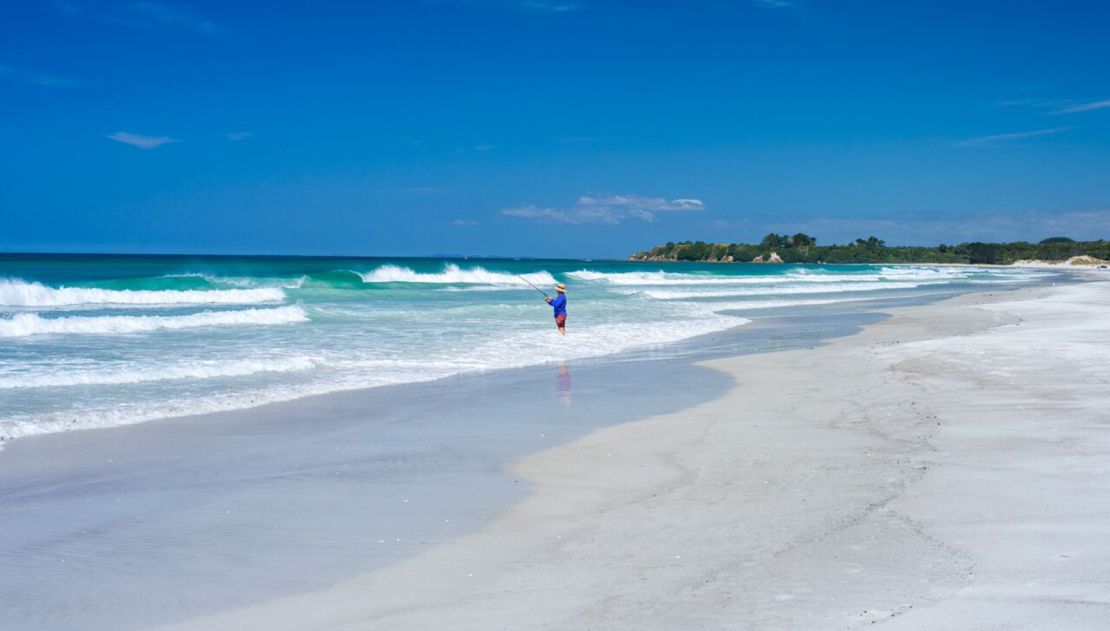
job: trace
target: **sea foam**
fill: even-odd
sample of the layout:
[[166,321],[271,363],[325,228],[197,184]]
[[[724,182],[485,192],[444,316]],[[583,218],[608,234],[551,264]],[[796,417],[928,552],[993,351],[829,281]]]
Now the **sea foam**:
[[704,298],[721,298],[730,297],[844,293],[903,289],[910,289],[928,284],[940,284],[923,282],[919,283],[891,281],[887,282],[867,282],[824,285],[781,285],[770,287],[741,286],[723,289],[714,288],[700,289],[661,289],[647,288],[628,291],[661,300],[684,300]]
[[309,319],[304,310],[299,305],[261,309],[245,309],[229,311],[211,311],[179,316],[93,316],[55,317],[44,318],[34,313],[18,313],[9,318],[0,318],[0,338],[12,338],[51,334],[102,335],[128,334],[168,329],[180,329],[215,326],[274,325],[303,322]]
[[412,283],[435,284],[467,284],[486,285],[527,286],[527,282],[537,285],[552,285],[556,282],[553,276],[546,271],[527,273],[521,277],[513,274],[491,271],[481,267],[461,268],[455,264],[447,264],[442,272],[434,273],[417,272],[410,268],[392,265],[384,265],[369,272],[359,274],[365,283]]
[[286,296],[281,289],[275,287],[248,289],[199,290],[117,290],[81,287],[50,287],[40,283],[9,279],[0,281],[0,306],[17,307],[32,307],[91,306],[101,305],[122,306],[180,305],[185,304],[254,304],[283,301]]
[[[462,374],[592,357],[658,347],[745,324],[749,310],[813,306],[885,296],[883,290],[906,290],[923,285],[1001,282],[1022,276],[1014,271],[934,266],[734,266],[642,265],[582,261],[574,263],[461,262],[413,263],[406,261],[308,261],[303,265],[247,259],[227,262],[205,266],[179,261],[142,268],[150,276],[135,279],[129,266],[114,274],[114,261],[81,261],[65,287],[29,281],[14,270],[0,278],[0,343],[0,409],[0,438],[117,425],[158,418],[248,407],[333,391],[423,381]],[[528,281],[546,290],[558,279],[571,283],[571,330],[566,338],[554,334],[549,311],[527,285]],[[112,284],[96,287],[77,280],[94,277]]]
[[[9,439],[54,432],[112,427],[171,417],[247,408],[319,394],[395,384],[427,381],[455,375],[565,361],[663,345],[749,323],[748,319],[711,312],[703,308],[695,308],[698,318],[674,320],[661,327],[656,323],[643,323],[588,325],[575,329],[574,335],[563,338],[553,335],[547,328],[511,333],[471,348],[467,359],[404,361],[374,359],[342,362],[313,359],[302,367],[306,371],[326,367],[345,369],[343,374],[321,379],[236,393],[230,392],[205,396],[152,401],[126,406],[97,407],[41,414],[31,418],[24,416],[0,418],[0,438]],[[129,371],[109,372],[100,373],[73,373],[52,378],[46,375],[35,376],[36,383],[19,385],[15,376],[0,380],[0,387],[22,387],[76,385],[83,379],[88,379],[84,385],[122,384],[138,376]],[[240,368],[240,375],[259,367],[254,361],[238,366],[181,367],[179,377],[168,375],[167,379],[205,378],[206,373],[233,372]],[[276,372],[296,372],[303,366],[293,361],[277,364]],[[159,371],[151,371],[147,381],[156,381]]]
[[118,385],[189,379],[193,380],[248,376],[263,373],[280,373],[310,370],[321,365],[323,359],[310,357],[281,357],[251,360],[203,360],[166,366],[153,367],[109,369],[53,371],[49,373],[22,374],[0,377],[0,389],[32,388],[101,385]]
[[902,270],[895,268],[884,268],[876,272],[842,273],[814,273],[802,268],[778,274],[744,275],[680,273],[653,271],[603,273],[585,269],[567,273],[569,278],[579,281],[604,283],[617,286],[715,285],[769,285],[780,286],[787,283],[863,283],[889,280],[904,281],[957,280],[969,273],[954,267],[952,271],[922,270]]

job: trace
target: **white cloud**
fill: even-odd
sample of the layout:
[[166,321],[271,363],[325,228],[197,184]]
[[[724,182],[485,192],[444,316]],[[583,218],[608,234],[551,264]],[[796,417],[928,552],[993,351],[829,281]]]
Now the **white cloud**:
[[[544,223],[586,223],[583,221],[574,221],[574,218],[566,212],[552,208],[543,208],[533,205],[503,209],[500,213],[505,216],[537,220]],[[613,223],[611,220],[604,223]]]
[[633,195],[616,195],[618,196],[599,197],[583,196],[578,199],[575,206],[608,207],[637,209],[649,211],[704,210],[704,205],[701,200],[685,198],[680,198],[671,200]]
[[1071,114],[1092,111],[1101,109],[1110,108],[1110,98],[1102,100],[1084,103],[1062,108],[1051,113],[1055,114]]
[[475,220],[470,220],[457,218],[450,221],[449,224],[453,226],[461,227],[466,226],[473,226],[478,225],[479,222]]
[[654,221],[658,213],[701,211],[706,207],[701,200],[689,198],[670,199],[632,195],[601,196],[581,196],[572,207],[562,208],[541,207],[533,205],[504,209],[500,213],[505,216],[534,220],[541,223],[585,224],[590,223],[617,224],[626,219],[636,219],[647,222]]
[[1060,127],[1054,128],[1036,130],[984,136],[976,137],[968,139],[955,143],[955,146],[962,147],[986,147],[1008,142],[1042,136],[1056,134],[1069,131],[1072,127]]
[[233,142],[243,141],[252,137],[254,135],[250,132],[246,131],[240,131],[236,132],[231,132],[226,134],[227,139]]
[[143,149],[152,149],[167,144],[181,142],[177,139],[166,136],[146,136],[137,134],[133,134],[125,131],[120,131],[106,136],[108,139],[133,146]]

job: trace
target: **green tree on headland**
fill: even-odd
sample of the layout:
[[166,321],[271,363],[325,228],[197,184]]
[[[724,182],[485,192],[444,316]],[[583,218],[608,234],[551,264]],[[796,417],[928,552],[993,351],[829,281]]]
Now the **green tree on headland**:
[[799,232],[792,237],[792,247],[805,248],[809,248],[816,245],[816,239],[808,235]]
[[941,244],[935,247],[889,246],[877,237],[860,238],[848,244],[819,246],[816,238],[799,232],[793,235],[769,233],[758,244],[690,242],[671,242],[631,256],[633,260],[722,261],[748,262],[755,259],[766,260],[773,251],[786,263],[946,263],[1009,264],[1019,260],[1062,261],[1074,256],[1086,255],[1101,259],[1110,259],[1110,241],[1104,240],[1081,242],[1062,236],[1050,237],[1035,244],[1026,242],[996,243],[973,242],[954,245]]

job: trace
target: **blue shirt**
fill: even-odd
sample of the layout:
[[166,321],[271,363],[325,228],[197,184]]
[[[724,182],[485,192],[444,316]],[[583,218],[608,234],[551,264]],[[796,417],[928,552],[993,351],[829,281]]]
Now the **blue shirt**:
[[567,300],[565,294],[560,293],[550,303],[553,308],[555,317],[566,314],[566,306]]

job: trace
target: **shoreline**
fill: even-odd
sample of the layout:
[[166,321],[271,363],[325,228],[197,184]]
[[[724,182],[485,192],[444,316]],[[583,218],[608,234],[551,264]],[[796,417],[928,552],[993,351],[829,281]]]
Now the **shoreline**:
[[[527,370],[541,368],[556,361],[580,363],[622,361],[626,358],[655,353],[658,348],[700,348],[704,339],[729,335],[752,323],[751,318],[738,316],[737,322],[727,328],[656,345],[635,346],[613,353],[598,355],[589,354],[544,362],[510,366],[502,368],[467,370],[453,374],[366,387],[354,385],[316,391],[306,389],[286,396],[268,397],[262,392],[257,393],[258,399],[248,394],[240,394],[230,402],[219,398],[202,402],[199,410],[178,411],[176,402],[169,402],[164,405],[168,412],[159,412],[146,416],[115,421],[110,424],[100,424],[70,420],[68,425],[61,419],[50,421],[43,429],[30,425],[30,421],[20,421],[29,425],[0,425],[0,460],[5,450],[20,441],[54,435],[94,430],[109,430],[155,422],[171,422],[214,415],[242,413],[251,410],[265,411],[301,401],[324,400],[328,397],[358,394],[380,388],[394,388],[450,381],[454,379],[495,375],[503,371]],[[829,304],[836,305],[881,303],[900,300],[902,296],[883,298],[863,296],[856,298],[845,299]],[[801,310],[818,306],[825,307],[829,305],[798,305]],[[922,292],[924,299],[935,299],[934,294]],[[761,309],[757,313],[761,316],[778,308],[765,311]],[[743,309],[731,309],[724,312],[741,313]],[[965,293],[966,288],[953,293]]]
[[[379,387],[452,378],[457,374],[490,372],[507,367],[521,368],[538,364],[534,354],[514,358],[507,363],[492,365],[478,363],[469,368],[428,368],[420,374],[409,371],[373,382],[377,378],[361,369],[335,369],[344,362],[330,359],[325,353],[286,344],[289,348],[277,356],[278,365],[262,365],[257,361],[228,365],[209,359],[210,365],[203,362],[187,361],[167,367],[177,374],[174,379],[144,377],[127,361],[120,360],[119,373],[109,373],[109,381],[97,381],[102,375],[90,373],[59,381],[35,372],[27,378],[43,387],[91,387],[88,399],[99,404],[52,404],[49,397],[30,398],[32,404],[22,405],[12,399],[12,412],[0,421],[0,451],[15,441],[39,435],[78,430],[108,428],[153,421],[191,417],[211,413],[249,409],[272,403],[293,401],[341,391],[359,391],[371,384]],[[605,358],[637,351],[637,342],[635,337],[619,341],[615,348],[594,349],[587,345],[563,344],[563,359],[576,362],[593,357]],[[281,301],[258,312],[267,316],[286,309],[278,322],[263,322],[270,324],[302,323],[310,320],[300,303],[287,304]],[[735,319],[733,323],[697,325],[691,329],[678,329],[683,338],[660,342],[665,345],[696,343],[697,338],[715,334],[705,330],[719,327],[716,334],[744,321]],[[192,379],[206,379],[231,383],[231,387],[185,392],[172,389],[172,383]],[[804,305],[807,291],[788,294],[783,300],[797,300],[799,308]],[[250,289],[222,289],[217,291],[284,291],[270,286],[261,286]],[[834,297],[833,301],[866,301],[867,297],[857,293],[858,298]],[[272,340],[258,339],[251,349],[265,348]],[[113,394],[110,389],[138,393],[135,397]],[[37,324],[57,323],[52,319],[31,322]],[[703,303],[708,310],[715,309],[713,301]],[[718,312],[735,316],[735,308]],[[226,315],[238,319],[238,311],[229,311]],[[144,394],[143,389],[161,392],[157,395]],[[242,387],[253,378],[257,384]],[[180,318],[157,316],[155,320]],[[199,314],[179,317],[187,320]],[[32,352],[27,359],[38,360]],[[677,333],[663,336],[675,339]],[[708,294],[697,298],[716,298]],[[129,315],[117,319],[130,320]],[[956,291],[968,291],[967,286]],[[253,313],[253,308],[241,311]],[[315,377],[327,373],[327,378]],[[82,316],[74,320],[89,319]]]
[[[101,429],[33,436],[15,441],[0,457],[0,568],[0,603],[9,623],[28,628],[145,628],[326,588],[479,529],[527,495],[527,485],[505,468],[520,456],[572,441],[600,427],[700,404],[728,387],[725,375],[692,365],[698,358],[811,346],[826,338],[850,334],[877,317],[875,305],[936,300],[941,293],[761,314],[755,322],[666,349],[650,349],[599,359],[500,371],[428,382],[329,394],[247,409]],[[536,414],[544,409],[570,412],[552,415]],[[195,578],[183,583],[181,571]]]
[[[737,384],[720,398],[679,412],[604,428],[572,442],[516,461],[510,470],[533,481],[534,492],[483,530],[333,588],[195,620],[173,628],[233,628],[244,623],[285,628],[520,628],[693,628],[824,628],[885,622],[898,628],[973,627],[1027,620],[1056,621],[1060,628],[1095,628],[1110,610],[1105,562],[1106,508],[1089,494],[1110,497],[1104,477],[1073,479],[1071,470],[1101,472],[1110,462],[1097,422],[1108,395],[1094,366],[1108,354],[1104,338],[1076,344],[1092,332],[1053,305],[1062,301],[1072,310],[1105,306],[1107,283],[1086,283],[962,295],[940,303],[892,310],[894,317],[819,347],[709,361],[706,365],[730,375]],[[1051,425],[1048,447],[1035,440],[1063,395],[1076,402],[1070,422]],[[1089,370],[1049,371],[1086,355],[1093,361]],[[1098,309],[1086,313],[1098,333],[1109,328]],[[1068,350],[1061,359],[1043,352],[1057,345]],[[1024,523],[1034,514],[1044,526],[1031,531]],[[952,497],[954,493],[981,501],[978,508]],[[1038,556],[1048,540],[1061,550]],[[995,406],[1019,415],[1017,426]],[[1015,450],[1029,452],[1011,464]]]

